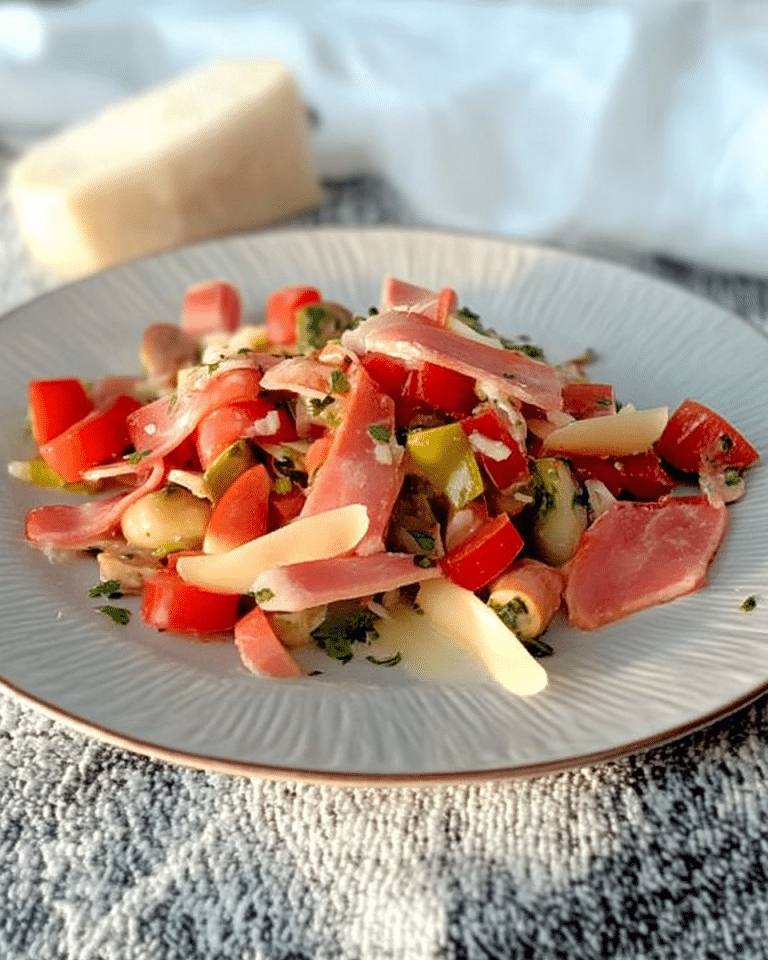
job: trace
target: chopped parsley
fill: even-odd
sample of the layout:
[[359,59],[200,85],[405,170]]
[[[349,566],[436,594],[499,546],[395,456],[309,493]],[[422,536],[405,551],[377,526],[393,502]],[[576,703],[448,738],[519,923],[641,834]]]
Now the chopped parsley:
[[220,360],[205,364],[209,376],[213,375],[217,371],[221,364],[221,360]]
[[457,314],[465,324],[478,333],[485,334],[485,331],[480,321],[480,316],[469,308],[463,305],[457,312]]
[[420,549],[426,553],[431,553],[435,548],[435,537],[432,535],[420,530],[408,530],[407,532],[416,543]]
[[505,348],[509,350],[513,350],[521,353],[535,360],[545,360],[545,355],[543,349],[535,345],[522,343],[515,344],[502,338],[502,343]]
[[274,598],[275,594],[270,588],[262,588],[252,594],[253,598],[258,605],[262,604]]
[[520,617],[528,614],[528,607],[520,597],[516,597],[504,604],[497,601],[492,601],[488,604],[509,630],[516,633],[518,628],[518,622]]
[[109,599],[117,599],[123,596],[121,589],[121,585],[119,581],[115,579],[109,579],[98,584],[90,589],[88,593],[88,597],[95,598],[105,596]]
[[377,307],[375,306],[371,306],[368,310],[368,316],[371,317],[377,315],[378,315],[379,311]]
[[431,568],[435,566],[435,560],[429,556],[423,555],[414,555],[414,564],[419,567],[425,569]]
[[740,609],[746,612],[750,612],[754,610],[757,605],[757,601],[756,596],[750,594],[743,602],[740,606]]
[[728,434],[723,433],[719,439],[719,443],[721,448],[723,452],[728,452],[732,450],[734,443],[733,438]]
[[108,605],[94,608],[99,612],[111,618],[117,624],[123,626],[128,624],[131,618],[131,614],[129,610],[125,608]]
[[290,478],[285,476],[281,476],[274,479],[273,488],[276,494],[286,494],[291,492],[293,484]]
[[328,333],[326,328],[329,324],[329,312],[325,307],[314,305],[309,305],[304,308],[303,313],[306,321],[305,326],[305,340],[309,347],[316,348],[321,348],[326,342]]
[[391,428],[382,424],[374,424],[369,427],[368,432],[369,434],[376,443],[387,444],[391,441],[392,432]]
[[734,486],[738,485],[741,479],[741,475],[737,469],[729,468],[723,472],[723,480],[726,486]]
[[307,402],[309,413],[314,417],[319,417],[328,406],[334,402],[334,397],[327,395],[321,399],[317,398],[310,398]]
[[367,643],[378,636],[374,627],[376,618],[372,611],[356,603],[341,603],[330,606],[324,621],[309,634],[329,658],[338,660],[343,663],[349,662],[354,656],[353,643]]
[[142,449],[144,450],[136,451],[131,454],[126,458],[128,463],[135,465],[142,461],[145,458],[150,455],[151,451],[148,449]]
[[[491,601],[488,605],[510,631],[518,635],[519,621],[520,617],[528,614],[528,608],[525,602],[519,597],[515,597],[504,605],[496,601]],[[542,638],[520,638],[521,642],[532,656],[539,658],[547,657],[553,655],[553,648],[541,639]]]
[[395,666],[401,662],[402,656],[400,652],[398,652],[390,657],[382,659],[378,659],[370,655],[366,657],[366,660],[378,666],[391,667]]
[[340,393],[347,393],[350,389],[350,384],[346,375],[341,370],[333,370],[331,376],[331,388],[333,392]]

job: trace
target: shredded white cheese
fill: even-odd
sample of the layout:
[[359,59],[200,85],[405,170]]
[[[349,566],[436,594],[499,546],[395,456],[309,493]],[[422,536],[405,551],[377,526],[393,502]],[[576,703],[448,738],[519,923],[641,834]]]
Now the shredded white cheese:
[[471,447],[475,450],[492,460],[498,462],[505,460],[511,455],[511,449],[501,441],[496,441],[489,438],[474,430],[468,437]]
[[280,426],[280,420],[277,411],[272,410],[264,417],[253,422],[251,429],[255,435],[270,435],[276,433]]

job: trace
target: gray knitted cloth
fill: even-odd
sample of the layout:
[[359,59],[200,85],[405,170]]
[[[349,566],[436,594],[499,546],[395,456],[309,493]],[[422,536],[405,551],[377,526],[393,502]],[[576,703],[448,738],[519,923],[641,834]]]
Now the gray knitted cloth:
[[[394,788],[321,787],[215,775],[176,767],[101,744],[0,695],[0,960],[363,960],[448,958],[541,960],[601,958],[751,960],[768,957],[768,741],[765,701],[696,736],[624,760],[535,779],[450,787]],[[644,256],[624,261],[674,280],[760,323],[765,321],[767,284],[731,276],[719,276]],[[327,186],[327,206],[313,221],[346,223],[409,222],[396,197],[376,181]],[[0,306],[7,309],[55,283],[30,263],[16,237],[8,209],[0,201]]]

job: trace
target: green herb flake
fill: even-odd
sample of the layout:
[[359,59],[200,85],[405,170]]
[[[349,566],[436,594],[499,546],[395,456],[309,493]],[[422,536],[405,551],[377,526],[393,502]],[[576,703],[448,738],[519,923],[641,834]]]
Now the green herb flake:
[[151,451],[148,449],[142,449],[144,450],[136,451],[131,454],[126,458],[128,463],[132,465],[135,465],[142,461],[145,458],[150,455]]
[[601,397],[596,400],[596,405],[603,407],[609,407],[613,405],[611,400],[606,397]]
[[518,628],[518,621],[520,616],[524,616],[528,614],[528,607],[520,597],[516,597],[505,604],[491,600],[488,605],[510,631],[516,633]]
[[371,306],[368,310],[368,316],[370,317],[375,316],[379,314],[379,309],[375,306]]
[[309,305],[304,308],[304,314],[306,318],[306,342],[310,347],[318,349],[322,347],[326,342],[325,329],[328,318],[328,312],[324,307],[315,305]]
[[457,314],[464,323],[476,332],[482,334],[487,334],[481,323],[479,315],[466,306],[462,306],[457,312]]
[[723,480],[726,486],[736,486],[740,483],[741,475],[739,471],[732,468],[727,468],[723,474]]
[[420,549],[426,553],[431,553],[435,548],[435,537],[432,535],[420,530],[408,530],[408,534],[416,543]]
[[221,360],[219,360],[205,365],[207,369],[208,375],[211,376],[217,371],[221,364]]
[[539,347],[532,344],[524,343],[517,343],[504,338],[500,338],[503,346],[505,349],[521,353],[535,360],[544,360],[545,356],[544,351]]
[[125,608],[108,605],[94,608],[99,612],[109,617],[118,625],[124,626],[130,622],[131,616],[131,612]]
[[115,579],[109,579],[98,584],[89,590],[88,595],[91,598],[97,598],[101,596],[105,596],[109,599],[117,599],[122,597],[121,586],[120,582]]
[[317,398],[312,398],[308,399],[307,404],[310,415],[314,417],[319,417],[328,406],[334,402],[334,397],[327,395],[321,399]]
[[433,567],[436,565],[434,559],[428,556],[422,555],[414,555],[414,564],[419,567],[423,569],[428,569]]
[[757,604],[757,598],[753,595],[749,595],[743,602],[740,606],[740,609],[746,612],[751,612],[756,608]]
[[387,444],[390,442],[392,435],[392,431],[390,427],[382,424],[374,424],[369,427],[368,432],[374,441],[381,444]]
[[375,616],[370,610],[355,603],[340,603],[331,607],[323,622],[310,632],[312,638],[328,657],[347,664],[354,656],[352,644],[357,643],[367,643],[378,636],[374,628]]
[[533,657],[538,658],[536,659],[552,656],[554,651],[552,647],[540,638],[528,638],[521,640],[523,645]]
[[719,443],[721,448],[723,452],[728,452],[732,450],[734,443],[733,438],[728,434],[722,434],[719,439]]
[[293,484],[289,477],[282,476],[275,479],[273,485],[274,492],[278,494],[287,494],[291,492]]
[[390,657],[382,659],[378,659],[370,655],[366,657],[366,660],[378,666],[391,667],[395,666],[401,662],[402,656],[400,652],[398,652]]
[[263,588],[253,593],[253,598],[257,604],[261,605],[261,604],[265,603],[274,598],[275,592],[268,588]]
[[331,376],[331,388],[334,393],[345,393],[350,391],[350,384],[346,375],[341,370],[333,370]]

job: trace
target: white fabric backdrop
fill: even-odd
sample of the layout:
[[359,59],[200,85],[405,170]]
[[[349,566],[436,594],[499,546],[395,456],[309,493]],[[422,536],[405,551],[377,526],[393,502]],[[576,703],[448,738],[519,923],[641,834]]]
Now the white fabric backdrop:
[[315,152],[326,178],[369,172],[387,178],[423,222],[441,226],[500,232],[519,238],[570,243],[608,243],[661,253],[724,269],[768,275],[768,5],[762,0],[609,0],[602,2],[494,2],[490,0],[280,0],[276,2],[136,0],[129,6],[117,0],[96,0],[69,7],[0,2],[0,134],[19,139],[78,120],[109,102],[217,56],[266,56],[289,63],[307,101],[321,117],[315,135]]

